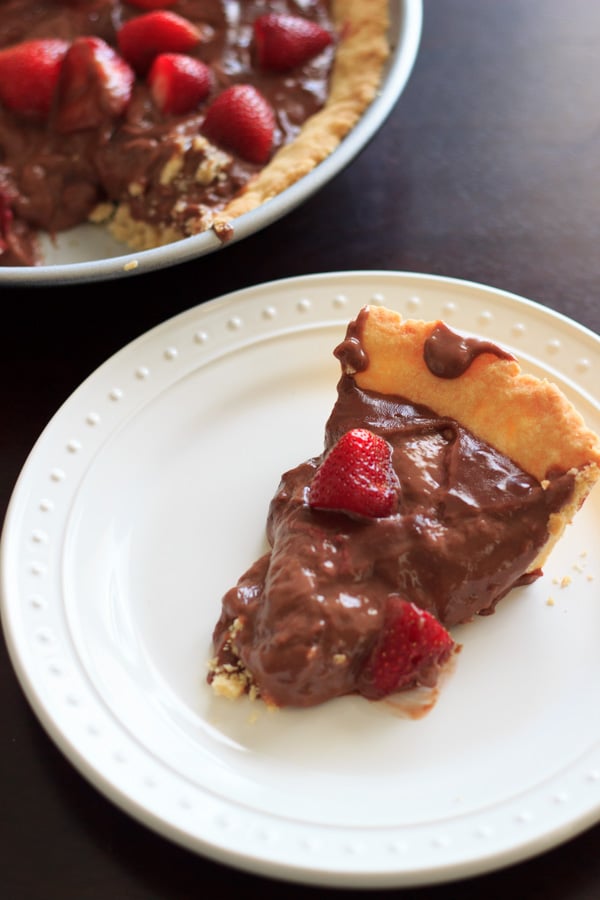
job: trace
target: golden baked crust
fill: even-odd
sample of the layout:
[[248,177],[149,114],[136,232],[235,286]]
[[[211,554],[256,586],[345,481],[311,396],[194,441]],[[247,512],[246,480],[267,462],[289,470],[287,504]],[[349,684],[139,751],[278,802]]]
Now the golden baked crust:
[[184,233],[173,226],[156,227],[140,223],[132,217],[127,203],[121,203],[108,227],[114,237],[136,250],[143,250],[175,241],[213,227],[217,234],[226,240],[233,220],[276,196],[306,175],[334,151],[341,141],[355,125],[377,94],[385,63],[389,55],[388,30],[388,0],[332,0],[332,19],[341,37],[336,49],[327,102],[321,110],[307,120],[293,142],[281,148],[251,182],[219,212],[206,211],[206,215]]
[[360,388],[380,393],[397,395],[430,408],[437,414],[454,418],[478,437],[496,448],[543,484],[551,472],[573,472],[576,480],[574,494],[569,505],[549,521],[549,540],[529,571],[540,567],[600,476],[600,438],[586,426],[582,417],[555,384],[522,372],[516,360],[500,358],[492,353],[483,353],[475,358],[467,370],[457,378],[441,378],[431,373],[424,359],[424,343],[439,323],[404,319],[397,313],[383,307],[369,306],[361,323],[361,342],[368,358],[368,366],[361,372],[351,373]]

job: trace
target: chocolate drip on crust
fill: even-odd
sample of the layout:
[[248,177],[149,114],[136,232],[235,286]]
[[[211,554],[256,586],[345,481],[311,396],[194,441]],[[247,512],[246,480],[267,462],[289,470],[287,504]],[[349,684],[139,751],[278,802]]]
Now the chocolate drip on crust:
[[465,373],[477,356],[486,353],[492,354],[502,359],[515,360],[514,356],[494,343],[475,337],[468,337],[455,332],[443,323],[438,323],[424,344],[424,360],[431,373],[442,378],[456,378]]

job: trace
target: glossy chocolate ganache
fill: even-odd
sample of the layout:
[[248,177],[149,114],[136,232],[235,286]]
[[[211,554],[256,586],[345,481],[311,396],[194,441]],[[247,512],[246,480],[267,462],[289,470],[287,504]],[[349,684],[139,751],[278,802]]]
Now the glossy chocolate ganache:
[[[179,115],[160,112],[154,104],[144,72],[137,72],[130,101],[118,115],[91,89],[78,123],[58,123],[54,107],[46,116],[12,109],[0,102],[0,265],[31,265],[42,262],[36,239],[37,229],[54,235],[88,220],[101,221],[111,204],[127,203],[127,223],[116,236],[126,241],[132,234],[144,250],[143,240],[164,244],[165,238],[196,233],[211,226],[212,214],[225,206],[265,165],[203,139],[204,110],[228,86],[241,83],[256,87],[274,110],[275,124],[271,157],[283,146],[295,140],[303,123],[325,105],[336,41],[306,63],[286,72],[267,72],[255,64],[252,40],[252,22],[262,13],[271,12],[303,17],[337,34],[331,18],[329,0],[268,0],[177,0],[164,6],[199,29],[202,39],[185,53],[209,65],[212,80],[209,96],[190,113]],[[78,38],[94,36],[119,52],[118,33],[125,23],[150,11],[119,0],[2,0],[0,7],[0,50],[43,38],[57,38],[70,44]]]
[[[433,613],[447,628],[492,612],[500,599],[514,586],[530,582],[542,573],[538,570],[526,575],[548,536],[548,517],[568,501],[574,486],[573,474],[550,474],[544,485],[452,418],[441,417],[406,398],[360,390],[351,374],[343,374],[338,385],[338,397],[326,426],[324,453],[285,473],[269,508],[267,531],[272,550],[252,566],[223,598],[221,616],[213,634],[216,656],[209,680],[224,666],[251,673],[251,683],[268,702],[281,706],[309,706],[346,693],[362,693],[361,672],[381,629],[388,597],[396,594]],[[342,513],[310,509],[308,499],[311,482],[322,460],[341,435],[358,426],[382,436],[393,448],[393,465],[400,483],[400,500],[396,513],[382,518],[358,518]],[[458,378],[481,352],[512,358],[492,343],[461,337],[440,323],[423,349],[427,367],[440,378]],[[350,325],[345,339],[335,351],[345,373],[363,370],[370,364],[361,339],[362,315]]]

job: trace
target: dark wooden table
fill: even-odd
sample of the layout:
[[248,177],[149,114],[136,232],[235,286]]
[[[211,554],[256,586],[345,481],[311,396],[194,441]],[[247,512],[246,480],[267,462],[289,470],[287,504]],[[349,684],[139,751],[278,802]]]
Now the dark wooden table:
[[[119,281],[62,287],[0,288],[4,321],[0,366],[1,451],[0,456],[0,512],[4,512],[20,468],[42,428],[79,383],[113,352],[163,319],[220,294],[267,280],[308,273],[354,269],[410,270],[475,280],[523,295],[600,332],[600,9],[595,0],[425,0],[423,41],[412,78],[389,120],[359,158],[313,199],[268,229],[219,253],[170,269]],[[262,898],[318,896],[319,889],[261,879],[202,859],[154,834],[119,810],[77,773],[44,733],[25,700],[2,644],[0,648],[0,788],[0,891],[7,900],[107,900],[175,900],[200,896],[243,897],[254,889]],[[596,900],[600,895],[600,829],[599,825],[538,858],[461,883],[396,891],[407,898],[543,897],[547,900]],[[352,896],[341,889],[332,896]]]

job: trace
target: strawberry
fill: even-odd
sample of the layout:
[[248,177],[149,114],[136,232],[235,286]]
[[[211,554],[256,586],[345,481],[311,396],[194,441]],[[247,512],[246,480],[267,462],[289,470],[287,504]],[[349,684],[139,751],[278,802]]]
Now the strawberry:
[[261,67],[274,71],[284,71],[301,65],[316,56],[333,41],[333,36],[329,31],[312,21],[299,16],[271,13],[262,15],[255,20],[253,25],[255,49],[258,63]]
[[310,487],[309,504],[311,508],[342,511],[351,515],[374,518],[385,517],[395,512],[398,504],[399,482],[393,467],[391,446],[381,437],[363,428],[355,428],[345,433],[329,451],[317,470]]
[[130,101],[135,75],[129,65],[102,39],[95,37],[79,37],[74,40],[64,59],[57,91],[55,127],[61,134],[98,127],[108,119],[115,119],[123,113]]
[[437,678],[438,669],[449,658],[454,646],[454,641],[442,624],[431,614],[397,595],[390,595],[380,636],[361,674],[359,692],[370,699],[378,699],[400,690],[420,685],[432,686]]
[[69,46],[68,42],[60,39],[33,39],[10,47],[0,50],[0,100],[7,108],[20,113],[46,116],[50,109],[55,89],[58,82],[62,62]]
[[201,41],[201,32],[193,23],[178,14],[165,10],[156,10],[133,18],[124,23],[117,33],[117,45],[124,58],[141,74],[146,74],[155,56],[162,52],[188,53]]
[[224,145],[248,161],[259,164],[264,164],[270,155],[273,143],[275,127],[275,115],[269,103],[257,89],[247,84],[235,84],[225,89],[208,107],[203,126],[204,133],[210,140]]
[[158,109],[164,114],[186,114],[196,108],[209,93],[212,81],[211,70],[201,61],[185,54],[165,53],[157,56],[151,66],[147,79],[153,99]]

